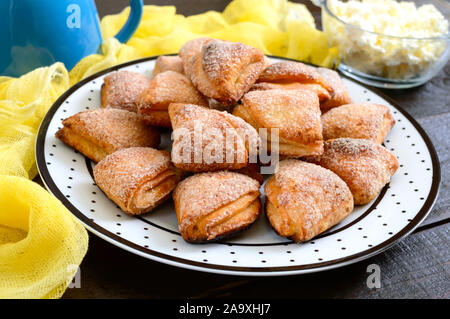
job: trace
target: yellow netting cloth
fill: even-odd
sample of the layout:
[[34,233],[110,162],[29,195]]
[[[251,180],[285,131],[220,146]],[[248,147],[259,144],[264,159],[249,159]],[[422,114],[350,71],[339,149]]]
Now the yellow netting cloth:
[[34,157],[36,133],[43,117],[55,99],[69,87],[69,75],[62,64],[58,63],[50,67],[37,69],[17,79],[0,77],[0,298],[55,298],[60,297],[73,277],[87,250],[88,237],[86,231],[58,200],[37,184],[27,179],[32,179],[37,173]]
[[72,216],[58,200],[37,184],[21,177],[0,175],[0,298],[53,298],[61,296],[74,276],[87,250],[88,240],[86,230]]
[[177,52],[185,42],[195,37],[204,36],[242,42],[262,49],[264,53],[292,58],[328,67],[336,66],[338,56],[335,48],[328,48],[324,34],[315,29],[313,18],[304,5],[291,3],[285,0],[234,0],[222,13],[210,11],[203,14],[187,17],[177,14],[174,6],[145,6],[142,22],[134,35],[125,46],[112,38],[125,22],[129,13],[129,7],[119,14],[105,17],[101,23],[103,38],[103,55],[96,54],[86,57],[76,65],[69,75],[62,64],[57,63],[50,67],[37,69],[17,79],[0,77],[0,298],[59,298],[73,277],[87,250],[88,237],[86,231],[60,202],[37,184],[28,180],[34,178],[37,173],[35,161],[35,139],[40,122],[51,105],[69,86],[94,73],[119,63],[148,56]]

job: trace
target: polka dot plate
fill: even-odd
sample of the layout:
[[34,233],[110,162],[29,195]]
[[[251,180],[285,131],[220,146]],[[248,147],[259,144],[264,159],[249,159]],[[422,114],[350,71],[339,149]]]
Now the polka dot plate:
[[[171,201],[142,216],[131,217],[122,212],[95,184],[92,176],[93,162],[55,138],[55,133],[62,125],[62,120],[82,110],[100,108],[100,89],[105,75],[119,69],[134,71],[150,76],[156,59],[152,57],[119,65],[91,76],[72,87],[55,102],[41,124],[36,145],[36,155],[39,172],[47,188],[93,233],[121,248],[141,256],[163,263],[195,270],[235,275],[276,276],[315,272],[342,266],[368,258],[388,248],[415,229],[426,216],[434,203],[438,191],[440,176],[439,164],[434,148],[429,139],[417,122],[393,101],[349,79],[343,78],[354,102],[372,102],[389,105],[396,122],[383,144],[398,157],[400,166],[396,174],[375,200],[364,206],[357,206],[348,218],[309,242],[298,244],[276,235],[263,214],[251,228],[236,237],[215,243],[201,244],[189,244],[184,242],[178,231],[176,215]],[[162,147],[169,145],[170,136],[167,132],[163,137]]]

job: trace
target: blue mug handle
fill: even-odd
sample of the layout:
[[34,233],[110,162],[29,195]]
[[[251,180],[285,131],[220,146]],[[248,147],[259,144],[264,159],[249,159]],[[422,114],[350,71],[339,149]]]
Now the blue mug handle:
[[126,43],[132,36],[138,27],[142,17],[143,11],[143,0],[130,0],[130,8],[131,8],[129,16],[126,22],[122,28],[115,36],[121,43]]

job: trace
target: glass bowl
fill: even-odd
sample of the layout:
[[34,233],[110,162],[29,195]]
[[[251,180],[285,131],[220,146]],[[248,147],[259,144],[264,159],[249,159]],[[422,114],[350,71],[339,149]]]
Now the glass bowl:
[[[450,33],[441,36],[428,38],[420,37],[402,37],[382,34],[369,31],[355,25],[345,22],[331,11],[329,5],[330,0],[323,0],[320,2],[322,9],[322,26],[330,47],[338,47],[341,62],[338,69],[346,75],[363,83],[378,87],[395,89],[408,88],[418,86],[426,82],[436,75],[446,64],[450,57]],[[421,1],[419,2],[433,4],[449,21],[450,3],[439,0],[432,1]]]

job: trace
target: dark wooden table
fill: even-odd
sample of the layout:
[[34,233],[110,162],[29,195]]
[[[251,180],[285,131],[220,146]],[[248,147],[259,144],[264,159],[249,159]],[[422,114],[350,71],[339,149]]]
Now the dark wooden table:
[[[385,91],[385,93],[396,100],[422,125],[433,141],[440,159],[442,178],[439,197],[430,215],[415,232],[389,250],[365,261],[334,270],[312,274],[272,278],[238,277],[205,273],[182,269],[151,261],[124,251],[91,234],[89,250],[81,266],[81,288],[68,289],[63,298],[198,298],[205,297],[300,298],[450,298],[450,227],[450,136],[450,62],[433,80],[418,88],[398,91]],[[152,0],[145,3],[161,5],[170,3],[176,5],[178,13],[186,15],[195,14],[210,10],[222,11],[229,1],[213,0],[196,0],[158,1]],[[97,5],[101,16],[119,12],[127,5],[128,0],[97,0]],[[371,264],[379,264],[381,271],[381,289],[369,289],[366,284],[368,275],[366,267]],[[320,21],[320,10],[304,0],[318,21]]]

